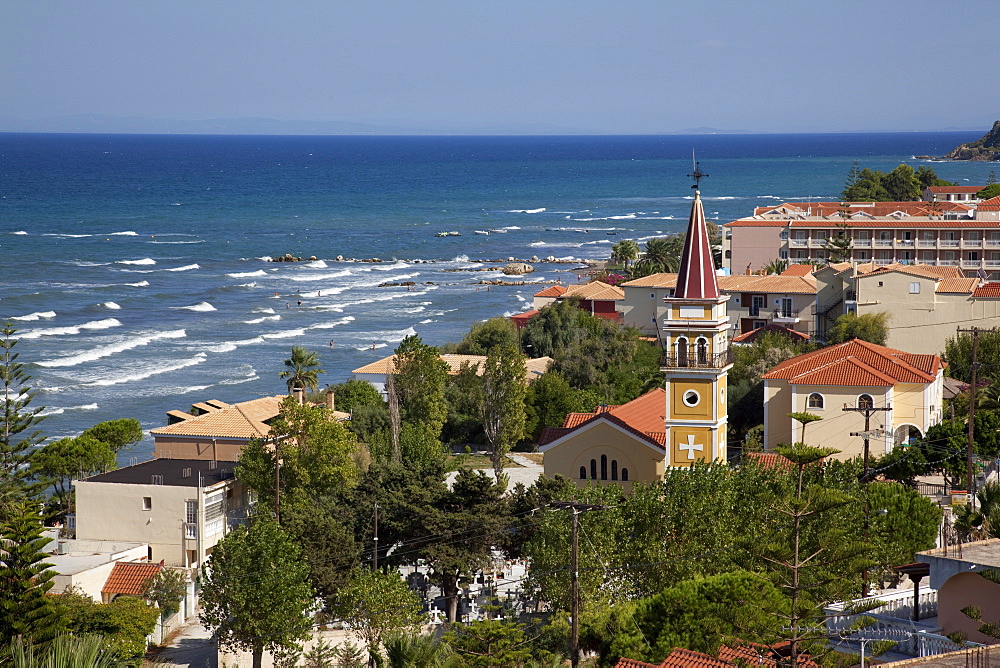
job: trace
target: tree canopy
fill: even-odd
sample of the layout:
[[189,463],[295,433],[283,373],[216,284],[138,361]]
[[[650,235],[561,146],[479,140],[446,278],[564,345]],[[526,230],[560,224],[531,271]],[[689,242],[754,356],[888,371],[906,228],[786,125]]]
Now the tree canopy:
[[888,321],[892,315],[885,311],[881,312],[858,315],[852,312],[843,314],[837,318],[829,332],[828,337],[829,343],[834,344],[841,343],[855,339],[859,339],[879,345],[886,345],[889,333]]
[[1000,183],[993,183],[986,186],[976,193],[976,197],[981,200],[990,199],[994,197],[1000,196]]
[[849,202],[874,201],[916,201],[922,199],[922,192],[925,187],[937,185],[953,185],[950,183],[939,179],[933,170],[926,166],[920,166],[916,171],[909,165],[901,164],[891,171],[887,173],[867,168],[861,169],[856,161],[848,175],[842,195],[843,200]]

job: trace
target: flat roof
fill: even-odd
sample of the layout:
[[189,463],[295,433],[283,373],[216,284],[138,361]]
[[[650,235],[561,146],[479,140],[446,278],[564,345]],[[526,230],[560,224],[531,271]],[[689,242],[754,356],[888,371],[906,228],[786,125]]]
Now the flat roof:
[[99,474],[82,480],[86,482],[158,485],[197,487],[208,487],[233,477],[233,471],[237,463],[233,461],[217,461],[214,469],[209,468],[212,463],[208,460],[171,459],[161,458]]

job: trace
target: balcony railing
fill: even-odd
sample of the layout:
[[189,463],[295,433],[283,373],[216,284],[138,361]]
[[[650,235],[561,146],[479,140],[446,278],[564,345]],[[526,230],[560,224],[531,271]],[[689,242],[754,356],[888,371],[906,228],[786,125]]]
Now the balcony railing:
[[892,239],[879,239],[874,241],[875,247],[890,247],[894,244]]
[[938,266],[958,266],[958,260],[952,260],[940,259],[936,261]]
[[184,535],[185,539],[197,539],[198,535],[196,523],[191,523],[185,522],[183,526],[184,528]]
[[918,240],[917,246],[923,248],[934,248],[938,245],[936,240]]
[[666,351],[662,354],[660,361],[660,367],[663,368],[720,369],[732,363],[732,352],[728,350],[724,352],[710,355],[687,354],[677,354],[676,352]]
[[800,317],[800,310],[789,308],[777,308],[772,311],[769,316],[769,319],[774,321],[789,320],[793,320],[797,321]]
[[990,239],[985,241],[985,245],[988,247],[1000,247],[1000,239]]
[[897,246],[908,247],[913,247],[915,242],[912,240],[903,239],[895,241]]
[[984,263],[986,267],[1000,267],[1000,260],[985,260]]
[[983,244],[982,240],[978,239],[967,239],[962,242],[962,246],[966,248],[981,248]]
[[794,238],[790,240],[790,245],[794,247],[804,247],[808,245],[808,239],[803,239]]
[[871,239],[856,239],[852,241],[852,246],[858,248],[867,248],[871,247]]
[[981,266],[981,260],[962,260],[961,264],[962,268],[977,268]]
[[949,240],[940,240],[939,243],[941,247],[955,248],[959,246],[960,243],[959,240]]

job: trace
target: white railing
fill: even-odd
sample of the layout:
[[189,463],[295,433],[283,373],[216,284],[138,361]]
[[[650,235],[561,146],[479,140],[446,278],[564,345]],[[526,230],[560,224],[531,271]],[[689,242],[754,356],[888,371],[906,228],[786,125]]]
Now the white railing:
[[958,240],[940,240],[939,242],[940,246],[945,247],[958,247],[960,243]]
[[852,241],[852,245],[855,247],[861,247],[866,248],[871,247],[871,239],[857,239]]
[[894,259],[874,259],[873,261],[876,265],[880,266],[884,266],[889,265],[894,263]]
[[794,238],[790,240],[790,246],[800,247],[804,247],[808,245],[808,239],[802,239]]
[[986,267],[1000,267],[1000,260],[985,260],[984,262]]
[[936,261],[938,266],[957,266],[959,261],[955,260],[946,260],[940,259]]
[[967,239],[963,241],[962,246],[968,248],[981,248],[983,243],[982,240]]
[[1000,247],[1000,239],[989,239],[991,240],[986,240],[985,245],[988,247]]
[[908,240],[902,239],[904,240],[897,240],[896,244],[899,246],[910,247],[914,246],[914,241],[912,240]]
[[888,240],[880,239],[875,241],[875,246],[880,247],[891,247],[893,244],[893,240]]
[[918,246],[924,248],[934,248],[937,244],[937,240],[919,240],[917,243]]
[[184,523],[184,531],[186,539],[197,539],[197,525],[194,523]]
[[962,268],[977,268],[981,266],[981,260],[962,260],[961,264]]

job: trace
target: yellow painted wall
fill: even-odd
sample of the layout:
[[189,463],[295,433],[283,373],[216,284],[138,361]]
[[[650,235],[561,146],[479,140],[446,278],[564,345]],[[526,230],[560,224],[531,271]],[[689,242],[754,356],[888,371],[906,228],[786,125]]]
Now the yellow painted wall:
[[[599,422],[574,434],[564,442],[546,449],[543,463],[545,475],[551,478],[558,474],[568,477],[582,486],[590,482],[590,460],[598,461],[598,475],[600,475],[600,458],[602,454],[608,457],[608,480],[602,482],[610,484],[611,460],[618,460],[620,480],[622,467],[629,470],[629,483],[636,481],[651,482],[662,479],[664,467],[664,453],[641,441],[635,436],[605,422]],[[587,470],[587,480],[580,480],[580,466]]]
[[784,416],[793,411],[791,404],[791,390],[786,382],[771,380],[765,383],[766,421],[766,449],[772,450],[779,444],[788,444],[792,443],[791,420]]
[[[718,438],[711,427],[672,426],[670,430],[671,458],[670,465],[676,467],[686,467],[698,462],[713,462],[713,444],[717,443]],[[681,446],[690,443],[702,446],[700,450],[690,450]]]
[[[713,409],[714,395],[713,381],[708,379],[671,378],[668,384],[670,413],[668,417],[672,419],[695,419],[710,420],[714,419]],[[700,399],[696,406],[690,407],[683,402],[684,393],[691,389],[699,393]]]

